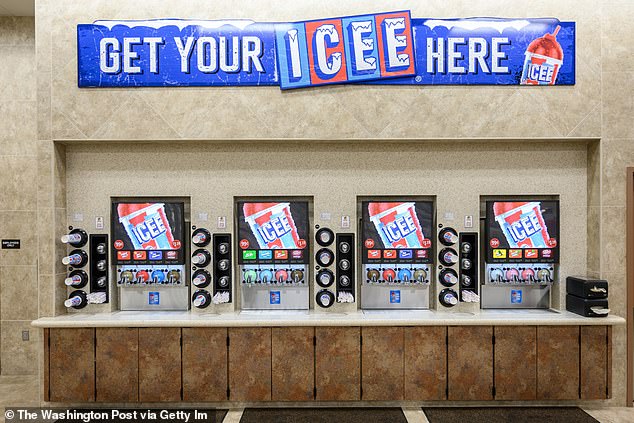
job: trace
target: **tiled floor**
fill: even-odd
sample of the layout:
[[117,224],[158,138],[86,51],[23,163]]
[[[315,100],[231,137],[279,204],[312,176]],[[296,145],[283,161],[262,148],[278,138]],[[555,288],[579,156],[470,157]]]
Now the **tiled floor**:
[[612,408],[592,409],[584,409],[586,412],[602,423],[623,423],[634,422],[634,407],[610,407]]
[[[37,378],[32,376],[0,376],[0,423],[4,423],[4,407],[27,406],[39,406],[39,386]],[[630,423],[634,422],[634,408],[618,407],[610,407],[612,408],[586,409],[587,412],[602,423]],[[403,410],[405,415],[409,423],[425,423],[429,422],[420,408],[408,408]],[[240,409],[230,410],[225,418],[224,422],[229,423],[239,423],[243,410]]]
[[11,407],[19,406],[30,407],[35,407],[39,406],[39,385],[37,377],[33,376],[0,376],[0,423],[5,423],[4,412],[4,408],[8,406]]

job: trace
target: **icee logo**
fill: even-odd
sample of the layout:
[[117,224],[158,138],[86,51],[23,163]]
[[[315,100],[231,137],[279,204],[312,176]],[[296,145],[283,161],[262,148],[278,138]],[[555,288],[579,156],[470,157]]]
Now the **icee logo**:
[[380,79],[385,77],[410,76],[415,75],[413,41],[410,14],[408,10],[374,15],[365,15],[276,25],[276,42],[281,89],[285,89],[327,84]]
[[538,216],[533,212],[521,215],[520,219],[510,225],[509,232],[517,245],[522,241],[528,238],[541,231],[542,229]]
[[132,228],[132,232],[140,245],[144,244],[158,237],[166,232],[166,229],[160,215],[157,213],[146,216],[143,222]]
[[384,233],[390,242],[394,243],[406,237],[412,233],[416,232],[417,229],[415,225],[411,214],[406,214],[399,216],[392,222],[386,225],[382,228]]
[[291,232],[292,228],[290,224],[286,215],[282,214],[279,217],[272,219],[258,227],[257,231],[268,244],[278,239]]
[[530,64],[528,73],[530,79],[538,81],[540,83],[548,84],[553,80],[553,76],[555,68],[547,64],[540,65],[534,64]]

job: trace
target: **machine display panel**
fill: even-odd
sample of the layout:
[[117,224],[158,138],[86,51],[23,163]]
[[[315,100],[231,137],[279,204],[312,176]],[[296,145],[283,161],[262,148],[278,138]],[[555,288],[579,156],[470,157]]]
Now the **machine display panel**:
[[122,202],[118,201],[112,203],[111,217],[113,248],[113,263],[118,264],[145,264],[149,265],[172,264],[184,264],[183,238],[184,234],[184,202]]
[[417,263],[424,264],[433,263],[434,259],[432,230],[433,232],[434,205],[433,201],[378,202],[373,201],[362,201],[362,263],[366,264],[383,263]]
[[237,238],[239,246],[238,264],[308,264],[310,259],[307,245],[309,220],[308,201],[289,201],[267,202],[237,201]]
[[492,263],[559,263],[559,200],[526,200],[524,201],[487,201],[486,206],[485,243],[487,262]]

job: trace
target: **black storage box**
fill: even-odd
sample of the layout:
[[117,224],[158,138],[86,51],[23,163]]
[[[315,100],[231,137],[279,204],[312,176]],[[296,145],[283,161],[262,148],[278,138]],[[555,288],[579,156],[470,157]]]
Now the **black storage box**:
[[604,299],[608,297],[608,283],[604,280],[594,279],[583,277],[577,277],[571,276],[566,278],[566,289],[568,293],[580,298],[591,299]]
[[608,303],[607,299],[585,299],[569,294],[566,297],[566,309],[571,312],[587,317],[607,317]]

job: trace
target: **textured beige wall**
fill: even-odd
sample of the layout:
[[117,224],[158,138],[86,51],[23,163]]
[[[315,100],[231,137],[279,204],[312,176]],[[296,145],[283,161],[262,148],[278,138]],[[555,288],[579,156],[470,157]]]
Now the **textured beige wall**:
[[[562,225],[560,240],[563,246],[560,270],[562,275],[584,274],[586,270],[586,234],[576,229],[586,225],[587,166],[585,142],[564,142],[502,143],[468,142],[461,143],[417,142],[368,145],[364,142],[336,143],[310,143],[300,141],[290,144],[212,144],[186,143],[175,145],[167,143],[138,145],[106,143],[66,146],[68,221],[93,231],[95,216],[109,216],[111,196],[191,196],[192,224],[215,230],[216,216],[227,217],[227,231],[232,232],[233,198],[243,196],[313,196],[315,223],[345,232],[355,232],[355,226],[344,231],[340,226],[341,215],[348,215],[355,221],[357,196],[436,196],[438,222],[463,230],[464,215],[473,215],[477,226],[481,195],[560,195]],[[554,285],[553,307],[565,307],[563,295],[560,303],[560,285]],[[328,312],[357,310],[357,304],[335,304]],[[200,211],[209,214],[209,222],[196,220]],[[112,308],[89,304],[87,312]],[[457,309],[469,311],[475,304],[462,303]],[[331,222],[319,220],[322,213],[332,214]],[[72,222],[76,214],[83,216],[83,223]],[[448,212],[456,217],[451,221],[442,219]],[[234,306],[240,303],[238,286]],[[213,305],[207,311],[220,311]]]
[[[301,1],[215,1],[212,6],[205,0],[181,2],[138,0],[132,5],[122,1],[91,1],[90,6],[79,0],[39,1],[37,15],[44,14],[43,25],[50,25],[56,53],[46,57],[54,70],[52,80],[52,139],[209,138],[387,138],[509,137],[598,137],[601,133],[601,28],[596,1],[431,1],[384,1],[346,2],[326,0],[317,3]],[[149,89],[77,89],[76,60],[76,23],[89,23],[97,19],[134,19],[172,17],[209,19],[230,18],[248,18],[265,21],[309,19],[396,9],[411,9],[413,17],[524,16],[552,16],[577,22],[577,82],[576,86],[551,89],[534,89],[530,87],[378,87],[338,86],[283,92],[277,87]],[[340,119],[331,121],[333,115]]]
[[[30,321],[38,317],[37,292],[37,234],[36,230],[37,208],[36,105],[35,78],[35,38],[33,18],[0,17],[0,220],[0,238],[21,238],[22,246],[21,250],[0,250],[0,371],[4,374],[36,374],[37,368],[32,365],[36,361],[38,348],[37,331],[30,328]],[[30,330],[31,341],[22,341],[22,330]],[[25,302],[24,295],[36,296]]]
[[[634,47],[632,43],[631,23],[634,18],[634,2],[625,0],[603,2],[601,18],[601,55],[602,59],[601,76],[602,93],[601,110],[602,119],[600,148],[598,154],[600,158],[600,168],[599,201],[594,200],[588,205],[593,209],[592,213],[600,216],[600,241],[596,246],[600,250],[599,267],[600,275],[610,281],[610,307],[617,315],[626,316],[626,264],[625,260],[626,242],[626,213],[625,209],[626,187],[625,167],[634,165],[634,126],[631,121],[634,114]],[[625,383],[626,331],[624,327],[615,328],[613,335],[616,340],[613,351],[615,359],[613,369],[615,398],[621,398],[625,391]]]
[[[632,81],[634,73],[630,23],[634,17],[634,2],[627,0],[587,0],[483,1],[441,0],[428,2],[373,0],[362,2],[321,1],[253,2],[241,0],[211,2],[198,0],[184,2],[139,0],[132,3],[119,0],[82,1],[78,0],[38,0],[36,7],[38,160],[38,200],[40,315],[60,313],[62,268],[57,264],[62,248],[55,244],[55,233],[59,234],[66,223],[65,147],[55,147],[50,140],[101,139],[139,140],[174,139],[298,138],[302,139],[449,138],[471,137],[524,139],[539,138],[601,138],[588,147],[587,202],[588,227],[576,231],[587,234],[588,270],[611,280],[610,306],[617,315],[625,315],[625,166],[634,164],[634,126],[630,125],[634,109]],[[76,80],[75,24],[101,19],[134,19],[172,17],[195,18],[251,18],[257,20],[298,20],[397,9],[411,9],[413,17],[458,17],[481,16],[530,17],[552,16],[577,22],[577,85],[570,87],[541,88],[525,87],[328,87],[282,93],[278,88],[140,89],[77,89]],[[614,329],[614,403],[623,403],[625,387],[625,328]],[[328,119],[334,114],[340,118],[333,122]],[[383,145],[384,153],[389,153],[389,145]]]

